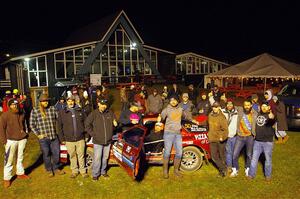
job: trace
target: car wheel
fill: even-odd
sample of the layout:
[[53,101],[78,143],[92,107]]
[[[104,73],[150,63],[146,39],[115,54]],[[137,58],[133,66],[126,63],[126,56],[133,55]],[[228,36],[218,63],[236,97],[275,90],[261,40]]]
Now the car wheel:
[[193,172],[197,170],[202,166],[203,162],[203,155],[201,151],[197,148],[193,146],[189,146],[184,148],[183,149],[183,155],[181,163],[181,165],[180,169],[185,172]]
[[86,168],[91,169],[92,164],[93,160],[94,153],[93,152],[93,148],[89,147],[86,149],[86,153],[85,160]]

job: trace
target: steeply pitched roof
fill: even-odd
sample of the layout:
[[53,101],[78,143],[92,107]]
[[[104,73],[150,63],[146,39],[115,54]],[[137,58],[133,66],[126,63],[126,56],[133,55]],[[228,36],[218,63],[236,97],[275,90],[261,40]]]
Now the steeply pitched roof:
[[266,53],[260,55],[242,62],[225,69],[219,71],[208,75],[205,77],[291,77],[300,76],[300,65],[285,60],[271,55]]
[[65,43],[65,45],[72,45],[89,42],[96,41],[102,41],[106,35],[110,30],[111,26],[112,27],[119,17],[124,16],[129,23],[132,27],[137,35],[143,44],[143,41],[132,24],[124,11],[122,9],[122,11],[114,13],[103,18],[84,27],[78,30],[73,32],[67,39]]

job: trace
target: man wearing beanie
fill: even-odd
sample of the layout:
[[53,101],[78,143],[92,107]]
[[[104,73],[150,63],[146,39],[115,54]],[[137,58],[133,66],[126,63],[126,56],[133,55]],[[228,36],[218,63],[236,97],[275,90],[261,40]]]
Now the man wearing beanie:
[[29,176],[25,175],[24,170],[23,163],[24,151],[27,141],[28,136],[25,129],[25,118],[24,114],[19,111],[18,106],[18,101],[15,99],[10,99],[8,102],[8,106],[9,110],[1,115],[0,120],[0,140],[3,145],[4,143],[5,149],[4,174],[4,188],[10,187],[11,183],[13,164],[15,157],[17,156],[16,174],[18,179],[29,179]]
[[275,117],[271,110],[271,107],[270,107],[268,102],[264,102],[261,106],[261,112],[258,114],[256,122],[256,134],[253,149],[253,153],[248,177],[249,179],[253,179],[255,177],[257,168],[258,161],[261,154],[264,153],[265,158],[264,169],[265,178],[267,181],[271,180],[272,166],[272,158],[273,144],[274,130],[273,126],[275,122]]
[[[182,144],[181,127],[181,123],[182,117],[188,120],[192,121],[192,118],[184,112],[182,107],[178,105],[179,101],[179,97],[175,94],[170,96],[170,100],[169,104],[162,112],[157,119],[158,122],[162,122],[161,121],[166,119],[164,133],[164,143],[163,166],[163,176],[165,179],[169,178],[168,169],[169,160],[170,154],[172,147],[173,144],[175,149],[176,152],[174,162],[174,173],[176,177],[182,177],[182,175],[179,171],[182,155]],[[199,122],[193,121],[194,123],[198,123]]]

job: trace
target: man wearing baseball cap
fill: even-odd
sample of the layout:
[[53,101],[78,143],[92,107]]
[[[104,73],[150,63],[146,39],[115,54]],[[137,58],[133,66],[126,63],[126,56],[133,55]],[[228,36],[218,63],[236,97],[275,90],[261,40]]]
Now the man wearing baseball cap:
[[60,145],[56,130],[57,113],[54,106],[49,106],[49,100],[48,95],[42,93],[39,98],[39,102],[38,107],[34,108],[31,113],[30,122],[30,126],[34,134],[38,137],[42,153],[43,153],[43,158],[46,171],[48,173],[48,177],[52,177],[56,174],[61,175],[65,174],[65,172],[59,168],[61,167],[60,160]]
[[3,145],[4,143],[5,149],[4,174],[4,188],[8,188],[11,184],[13,164],[15,157],[17,156],[16,174],[18,179],[29,179],[29,176],[25,175],[24,171],[23,162],[23,155],[24,151],[27,141],[28,136],[25,129],[25,118],[24,114],[19,111],[18,106],[18,101],[15,99],[10,99],[8,102],[9,111],[2,114],[0,118],[0,140]]
[[98,99],[98,108],[91,112],[91,113],[87,118],[85,122],[85,128],[88,134],[93,137],[94,150],[94,154],[92,168],[92,179],[96,182],[101,175],[105,178],[109,177],[106,170],[107,168],[107,164],[109,156],[110,149],[113,133],[113,128],[118,125],[116,119],[115,114],[109,109],[109,105],[107,99]]

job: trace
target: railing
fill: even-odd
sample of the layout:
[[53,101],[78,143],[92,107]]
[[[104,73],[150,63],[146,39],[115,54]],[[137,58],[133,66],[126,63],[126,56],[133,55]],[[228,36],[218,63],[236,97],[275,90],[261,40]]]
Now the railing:
[[0,88],[10,88],[11,86],[11,81],[9,80],[0,80]]

